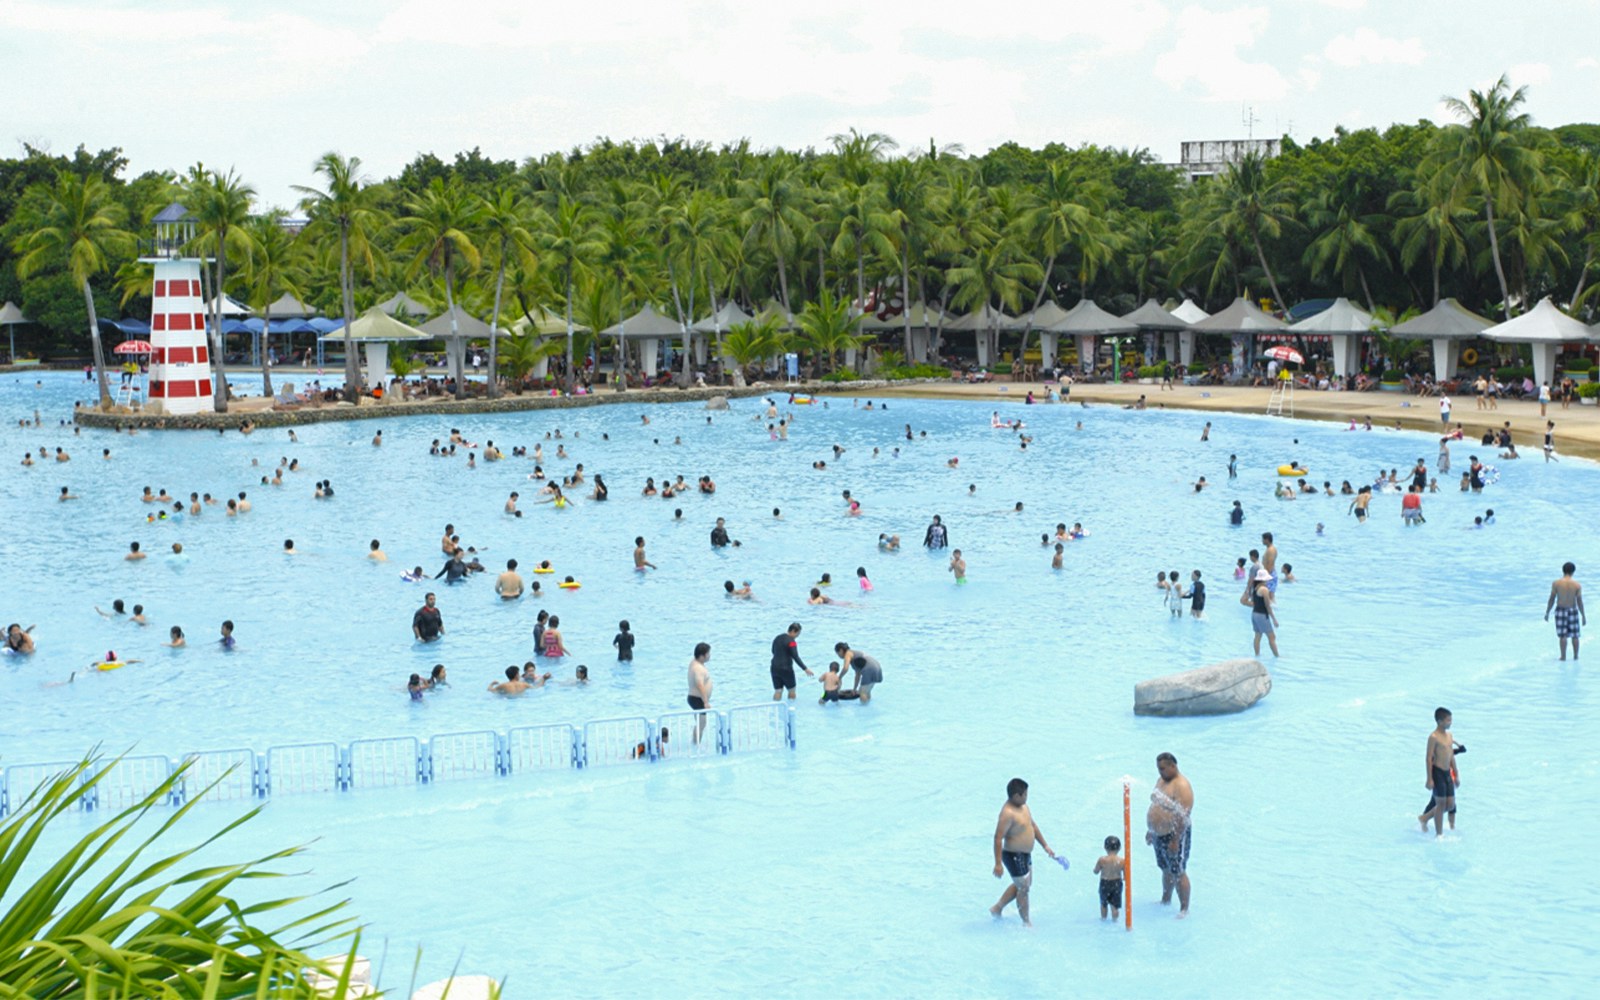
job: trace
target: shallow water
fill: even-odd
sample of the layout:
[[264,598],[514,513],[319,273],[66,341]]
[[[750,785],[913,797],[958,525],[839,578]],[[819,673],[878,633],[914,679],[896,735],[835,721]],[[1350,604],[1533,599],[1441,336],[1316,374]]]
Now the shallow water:
[[[796,619],[807,663],[822,666],[835,640],[854,642],[882,660],[886,679],[870,707],[815,705],[816,685],[802,677],[797,751],[534,775],[425,788],[274,799],[234,844],[237,853],[316,836],[304,888],[356,876],[349,893],[402,987],[419,943],[427,979],[461,968],[511,976],[511,994],[739,991],[792,997],[828,994],[1345,995],[1445,987],[1490,997],[1537,989],[1566,995],[1597,965],[1584,928],[1598,909],[1568,870],[1590,839],[1566,796],[1595,776],[1599,755],[1579,731],[1600,702],[1585,667],[1558,663],[1543,601],[1563,559],[1590,567],[1598,469],[1588,462],[1501,462],[1501,480],[1478,497],[1446,487],[1425,499],[1426,526],[1402,529],[1397,496],[1376,497],[1371,522],[1358,526],[1339,497],[1273,502],[1274,467],[1293,457],[1336,486],[1437,455],[1431,436],[1212,414],[1003,404],[1037,436],[1028,451],[988,423],[993,404],[894,400],[888,411],[798,406],[791,441],[769,441],[754,400],[712,417],[690,405],[351,423],[219,437],[16,428],[36,405],[52,421],[86,390],[73,376],[0,376],[0,499],[12,528],[0,546],[10,573],[0,618],[38,624],[39,654],[0,660],[4,763],[72,759],[92,745],[154,753],[493,728],[678,710],[692,644],[711,641],[717,707],[765,700],[769,639]],[[1130,713],[1134,681],[1250,653],[1250,625],[1231,568],[1270,529],[1301,582],[1282,586],[1274,693],[1242,716],[1146,720]],[[1174,752],[1196,788],[1192,919],[1172,921],[1147,847],[1134,850],[1135,934],[1099,923],[1092,863],[1106,834],[1121,834],[1121,777],[1131,773],[1137,814],[1162,750]],[[408,621],[425,588],[399,582],[401,568],[439,569],[438,535],[449,520],[491,567],[549,559],[583,590],[503,605],[486,577],[438,591],[448,634],[436,647],[413,644]],[[1050,843],[1074,862],[1067,874],[1038,856],[1033,932],[986,915],[1001,886],[990,874],[993,820],[1014,774],[1032,782],[1032,808]],[[545,446],[547,471],[603,473],[613,499],[557,511],[534,503],[525,459],[486,465],[426,455],[454,423],[471,441]],[[1442,703],[1465,745],[1459,831],[1439,842],[1418,833],[1424,740]],[[557,612],[575,656],[552,668],[560,679],[585,662],[595,682],[502,701],[481,690],[507,664],[528,659],[535,609]],[[136,493],[143,486],[251,495],[253,513],[148,525]],[[1211,587],[1205,620],[1170,619],[1153,584],[1157,570],[1199,570]],[[930,514],[941,513],[970,567],[963,588],[918,544]],[[643,476],[715,477],[715,497],[640,498]],[[1090,529],[1054,574],[1038,536],[1063,520]],[[402,686],[437,661],[449,665],[454,688],[414,707]],[[145,662],[51,687],[109,650]],[[634,665],[618,667],[609,643],[622,617],[639,637]],[[145,605],[149,629],[96,615],[116,597]],[[804,593],[823,571],[850,607],[809,607]],[[71,463],[17,467],[23,449],[67,447]],[[721,514],[741,548],[712,552],[706,533]],[[258,485],[282,455],[301,461],[282,489]],[[211,645],[223,617],[236,621],[240,648],[228,655]],[[641,533],[658,572],[631,572],[632,537]],[[758,601],[725,601],[721,582],[751,579]],[[171,623],[183,625],[192,648],[159,648]],[[223,822],[235,807],[206,805],[199,826]],[[1488,506],[1499,516],[1488,531],[1462,530]],[[863,500],[861,518],[843,517],[842,489]],[[523,519],[500,512],[511,489],[522,492]],[[900,533],[903,552],[879,553],[878,533]],[[1454,446],[1455,473],[1487,448]],[[375,536],[392,561],[373,566],[363,556]],[[153,553],[141,564],[120,559],[132,539]],[[313,501],[312,483],[331,476],[337,496]],[[1248,510],[1243,530],[1226,525],[1233,498]],[[877,589],[857,595],[855,567],[866,568]],[[176,539],[190,558],[176,565],[160,554]],[[1240,480],[1226,482],[1227,454],[1239,455]],[[572,459],[553,458],[559,426]],[[63,484],[83,499],[55,503]]]

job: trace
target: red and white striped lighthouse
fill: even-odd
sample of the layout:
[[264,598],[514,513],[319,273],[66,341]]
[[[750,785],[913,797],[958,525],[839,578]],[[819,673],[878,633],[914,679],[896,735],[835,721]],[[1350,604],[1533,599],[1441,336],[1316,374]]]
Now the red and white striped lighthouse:
[[183,247],[194,238],[194,216],[180,204],[174,202],[155,217],[156,238],[151,252],[139,258],[154,265],[148,406],[172,414],[207,412],[213,409],[213,382],[201,280],[201,259],[180,256]]

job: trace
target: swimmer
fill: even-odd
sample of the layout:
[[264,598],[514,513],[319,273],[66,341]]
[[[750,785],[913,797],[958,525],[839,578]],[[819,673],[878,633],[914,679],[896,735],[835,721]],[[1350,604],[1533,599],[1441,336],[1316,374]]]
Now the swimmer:
[[80,499],[79,495],[71,494],[68,487],[63,486],[57,499],[62,502],[71,500]]
[[162,645],[169,648],[184,648],[186,644],[185,636],[181,627],[174,625],[169,630],[170,640]]
[[504,507],[504,512],[510,514],[514,514],[518,513],[516,505],[519,498],[519,492],[512,491],[509,495]]
[[732,580],[727,580],[724,584],[725,596],[731,599],[748,600],[754,598],[750,580],[744,580],[742,586],[736,588]]
[[1088,537],[1088,532],[1082,527],[1081,522],[1074,522],[1073,527],[1070,533],[1071,540],[1081,540]]
[[425,683],[425,687],[431,691],[445,688],[450,686],[447,680],[447,670],[443,664],[436,664],[432,669],[430,676]]
[[407,688],[410,700],[414,702],[421,702],[423,699],[424,685],[420,675],[416,673],[412,673],[409,678]]
[[416,566],[410,571],[403,573],[401,577],[402,581],[410,583],[419,582],[424,579],[426,575],[420,566]]
[[559,629],[560,620],[558,616],[551,615],[548,620],[542,633],[543,647],[542,655],[548,658],[558,658],[568,655],[568,651],[564,644],[562,635]]
[[621,620],[618,625],[619,630],[612,642],[618,651],[617,658],[619,663],[627,662],[631,664],[633,657],[633,648],[635,644],[635,638],[631,631],[628,620]]
[[5,639],[6,648],[14,654],[24,656],[33,654],[35,650],[35,643],[32,635],[35,625],[31,625],[24,629],[17,623],[11,623],[7,629]]
[[506,680],[502,681],[491,681],[486,690],[506,697],[518,696],[527,691],[531,685],[519,676],[520,670],[515,665],[506,667],[504,672]]
[[1209,485],[1205,476],[1201,475],[1193,485],[1193,490],[1196,494],[1200,492]]
[[1122,847],[1120,837],[1108,836],[1104,842],[1105,855],[1096,861],[1091,873],[1100,875],[1099,892],[1101,919],[1106,920],[1109,912],[1110,920],[1115,922],[1124,901],[1124,880],[1125,863],[1119,854]]
[[218,645],[227,651],[232,651],[237,647],[237,642],[233,635],[234,629],[234,623],[230,620],[224,620],[221,624]]
[[1054,552],[1051,564],[1052,570],[1061,570],[1063,566],[1064,545],[1058,541],[1054,546]]
[[371,443],[373,447],[380,447],[383,443],[383,430],[378,430],[372,439]]
[[816,587],[812,587],[810,590],[807,603],[811,605],[829,605],[837,603],[822,594],[820,590]]
[[139,604],[135,604],[133,608],[133,612],[129,619],[129,621],[142,626],[146,626],[149,624],[147,619],[144,614],[143,606]]
[[138,561],[146,558],[146,554],[140,550],[140,543],[136,541],[130,543],[130,548],[128,554],[123,558],[127,561]]
[[656,569],[656,565],[646,560],[645,541],[644,536],[637,536],[635,540],[635,548],[633,554],[634,569],[637,573]]
[[831,586],[831,574],[824,571],[821,575],[815,586],[820,587],[827,587]]
[[522,668],[521,679],[531,688],[543,687],[553,676],[549,671],[540,674],[532,661],[527,661]]
[[948,569],[954,576],[957,585],[963,585],[967,583],[966,572],[966,563],[959,549],[954,549],[952,555]]
[[112,606],[112,611],[108,613],[95,605],[94,610],[105,618],[111,618],[126,615],[125,608],[123,599],[113,599]]
[[878,544],[879,551],[891,552],[895,552],[899,551],[900,545],[900,540],[898,535],[887,535],[880,533]]
[[865,593],[872,592],[874,588],[870,580],[864,567],[858,567],[856,571],[858,579],[858,586],[861,592]]
[[506,569],[498,577],[494,589],[503,601],[518,600],[524,593],[524,582],[522,578],[516,571],[518,564],[516,559],[509,559],[506,564]]
[[1032,879],[1031,852],[1036,841],[1053,859],[1056,855],[1050,848],[1027,806],[1028,783],[1020,778],[1014,778],[1007,785],[1007,800],[1001,809],[993,840],[994,858],[993,876],[1000,878],[1003,871],[1010,874],[1012,883],[990,909],[991,915],[998,919],[1008,904],[1015,902],[1024,926],[1031,926],[1029,902]]
[[292,539],[285,539],[283,545],[283,553],[286,555],[296,555],[300,554],[298,550],[295,547]]

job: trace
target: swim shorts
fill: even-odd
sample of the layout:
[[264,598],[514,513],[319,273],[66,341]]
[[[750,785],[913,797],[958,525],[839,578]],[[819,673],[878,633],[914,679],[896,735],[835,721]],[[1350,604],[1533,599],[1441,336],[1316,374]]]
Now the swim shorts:
[[1031,852],[1002,851],[1002,860],[1004,867],[1014,880],[1019,880],[1028,876],[1031,872]]
[[1270,616],[1260,612],[1252,612],[1252,622],[1255,634],[1270,635],[1274,633],[1273,632]]
[[1162,835],[1155,838],[1153,844],[1157,865],[1164,872],[1175,877],[1185,874],[1188,856],[1190,852],[1192,827],[1185,827],[1179,844],[1174,847],[1172,835]]
[[1574,607],[1556,607],[1555,612],[1555,624],[1557,636],[1561,638],[1570,638],[1577,639],[1580,635],[1580,618],[1578,609]]
[[704,710],[705,706],[704,701],[699,697],[691,695],[687,697],[687,701],[690,708],[696,710]]
[[1453,776],[1449,771],[1435,766],[1431,768],[1433,783],[1433,792],[1436,799],[1450,798],[1455,795],[1455,785]]
[[780,667],[776,666],[770,667],[770,674],[775,691],[782,690],[794,691],[796,684],[796,676],[792,665],[787,665]]
[[1118,909],[1122,907],[1124,899],[1124,884],[1120,879],[1115,881],[1101,880],[1099,884],[1099,897],[1102,906]]

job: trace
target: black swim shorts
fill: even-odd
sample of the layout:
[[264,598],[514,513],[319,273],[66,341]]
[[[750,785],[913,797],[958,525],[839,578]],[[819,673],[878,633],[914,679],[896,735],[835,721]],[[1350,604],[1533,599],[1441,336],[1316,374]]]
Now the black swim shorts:
[[1002,851],[1002,863],[1013,879],[1021,879],[1031,874],[1031,853],[1025,852]]
[[792,665],[774,666],[769,669],[773,685],[775,691],[784,690],[794,691],[796,684],[796,676]]
[[1192,827],[1185,827],[1178,844],[1174,844],[1174,836],[1169,834],[1155,836],[1153,843],[1157,865],[1162,871],[1174,877],[1185,874],[1191,843]]
[[1452,774],[1447,770],[1435,766],[1431,768],[1433,783],[1433,792],[1436,799],[1450,798],[1455,795],[1455,783]]
[[1099,896],[1101,905],[1115,909],[1119,909],[1123,906],[1124,894],[1124,884],[1120,879],[1116,881],[1101,880],[1099,884]]
[[705,706],[704,702],[700,697],[689,695],[687,699],[688,704],[691,709],[700,710],[704,710]]

